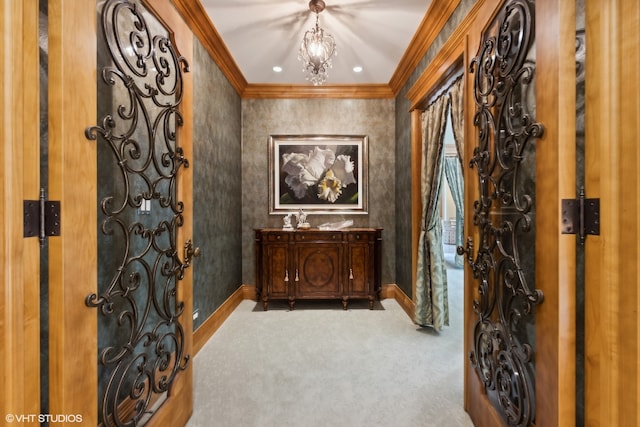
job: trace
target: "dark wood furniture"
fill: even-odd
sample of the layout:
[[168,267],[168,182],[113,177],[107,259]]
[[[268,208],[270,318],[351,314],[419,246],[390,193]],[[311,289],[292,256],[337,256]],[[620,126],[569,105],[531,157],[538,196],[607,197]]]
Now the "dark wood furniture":
[[296,299],[340,299],[346,311],[349,300],[356,299],[368,299],[369,308],[373,310],[374,301],[379,295],[381,287],[380,260],[381,254],[382,228],[350,228],[328,231],[315,229],[288,231],[280,229],[255,229],[255,247],[256,291],[258,300],[262,299],[264,311],[268,309],[269,300],[288,300],[291,311],[295,308]]

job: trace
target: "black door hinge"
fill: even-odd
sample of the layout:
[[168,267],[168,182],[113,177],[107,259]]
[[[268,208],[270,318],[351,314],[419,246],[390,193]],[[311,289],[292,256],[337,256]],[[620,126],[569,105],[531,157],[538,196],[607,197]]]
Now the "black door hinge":
[[60,218],[60,201],[50,201],[45,199],[45,190],[41,188],[39,200],[27,200],[23,201],[24,228],[23,237],[33,237],[38,236],[41,246],[43,246],[48,236],[60,236],[61,223]]
[[583,245],[588,234],[593,235],[600,235],[600,198],[589,199],[585,198],[585,192],[584,187],[581,187],[578,199],[562,199],[562,234],[578,234],[580,240],[580,244]]

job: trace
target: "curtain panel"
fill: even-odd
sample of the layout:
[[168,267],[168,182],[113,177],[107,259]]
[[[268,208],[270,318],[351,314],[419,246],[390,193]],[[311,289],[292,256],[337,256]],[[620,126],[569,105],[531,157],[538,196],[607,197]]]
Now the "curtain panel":
[[[456,246],[463,246],[463,215],[464,209],[463,205],[464,193],[464,186],[462,172],[458,157],[445,157],[445,175],[456,209]],[[455,254],[455,265],[458,267],[463,267],[464,263],[464,255]]]
[[[458,173],[451,172],[447,177],[453,196],[457,212],[456,221],[456,246],[462,246],[464,238],[464,207],[463,203],[464,197],[464,185],[463,180],[464,160],[463,156],[464,150],[464,117],[463,113],[464,93],[464,81],[461,76],[452,86],[449,94],[451,105],[451,112],[452,126],[457,153],[459,161],[459,168],[455,168]],[[455,265],[459,267],[463,267],[464,261],[464,255],[455,254]],[[459,200],[455,194],[457,190],[451,189],[452,184],[460,187],[460,195]],[[451,179],[448,178],[451,174]],[[455,182],[453,180],[455,175]]]
[[437,332],[449,324],[448,294],[446,269],[442,244],[442,230],[439,211],[440,203],[440,192],[443,179],[444,146],[444,134],[449,102],[449,96],[443,95],[427,108],[422,115],[422,169],[421,174],[422,214],[421,229],[419,241],[417,271],[414,321],[421,326],[432,326]]
[[449,94],[451,105],[451,110],[452,126],[456,148],[461,168],[464,168],[464,160],[463,156],[464,150],[464,136],[463,105],[464,101],[463,84],[463,79],[459,78],[452,86]]

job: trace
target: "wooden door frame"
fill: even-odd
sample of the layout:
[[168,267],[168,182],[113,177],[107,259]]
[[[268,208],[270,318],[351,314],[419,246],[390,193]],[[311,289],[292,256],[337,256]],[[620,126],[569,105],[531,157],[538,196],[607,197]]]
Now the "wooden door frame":
[[637,310],[640,303],[638,267],[640,263],[640,185],[638,137],[640,133],[640,84],[638,80],[640,65],[640,51],[637,35],[640,30],[640,5],[635,1],[610,1],[586,0],[586,47],[585,184],[587,197],[600,198],[600,236],[587,236],[585,253],[585,426],[636,426],[640,424],[640,365],[640,315]]
[[[0,185],[0,217],[3,223],[0,256],[3,260],[0,302],[0,357],[2,361],[0,395],[0,415],[2,420],[11,415],[19,416],[40,413],[40,310],[39,240],[35,238],[23,238],[23,200],[38,200],[40,183],[40,157],[39,88],[39,14],[38,1],[18,2],[9,0],[0,2],[0,33],[2,37],[0,48],[0,58],[7,67],[0,67],[0,90],[3,102],[0,106],[0,115],[3,120],[1,135],[2,147],[0,157],[2,161],[2,179]],[[36,419],[21,425],[39,425]]]
[[576,29],[575,2],[563,0],[543,0],[536,3],[536,118],[544,127],[544,135],[535,143],[539,147],[536,151],[536,287],[544,293],[544,300],[536,309],[536,424],[543,426],[561,426],[576,425],[576,235],[562,235],[561,199],[574,199],[576,195],[576,57],[575,49]]
[[76,0],[49,0],[48,12],[49,42],[49,198],[61,201],[61,236],[49,239],[49,410],[51,414],[81,415],[84,425],[97,425],[97,311],[84,305],[85,297],[97,291],[97,200],[96,143],[85,138],[84,128],[97,122],[96,4],[92,1]]
[[[536,206],[536,287],[544,292],[544,302],[537,308],[536,323],[536,403],[536,424],[547,426],[575,425],[575,236],[561,235],[560,199],[575,198],[575,5],[561,0],[543,0],[536,3],[536,30],[537,120],[545,126],[545,135],[535,143],[545,145],[544,150],[537,150],[536,191],[538,195]],[[473,99],[473,79],[467,71],[470,61],[475,55],[486,27],[502,6],[503,0],[479,0],[407,94],[412,107],[412,175],[413,271],[416,272],[416,259],[421,209],[420,184],[421,133],[420,118],[421,108],[435,93],[450,69],[462,56],[465,70],[465,141],[475,141],[476,131],[473,125],[475,106]],[[473,223],[472,206],[479,196],[477,186],[471,186],[472,191],[465,193],[465,230],[476,242],[478,237]],[[467,293],[474,285],[472,272],[465,266],[465,334],[474,321],[471,300]],[[472,414],[486,407],[492,408],[486,396],[470,395],[473,391],[465,387],[465,409]],[[477,426],[494,426],[503,424],[496,411],[490,409],[482,417],[472,419]],[[474,381],[474,375],[465,356],[465,378]],[[465,160],[473,156],[473,143],[465,143]],[[470,336],[465,336],[465,355],[469,354]],[[474,178],[466,166],[463,173],[465,180]]]

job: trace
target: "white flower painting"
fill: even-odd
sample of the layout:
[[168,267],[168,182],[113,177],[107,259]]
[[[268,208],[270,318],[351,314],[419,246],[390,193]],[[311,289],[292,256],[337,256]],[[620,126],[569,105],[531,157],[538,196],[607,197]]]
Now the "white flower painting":
[[270,183],[272,199],[271,213],[302,208],[308,210],[332,212],[364,212],[365,200],[364,180],[366,179],[366,137],[326,137],[318,136],[278,137],[271,136],[270,141],[270,155],[273,168],[270,167]]

